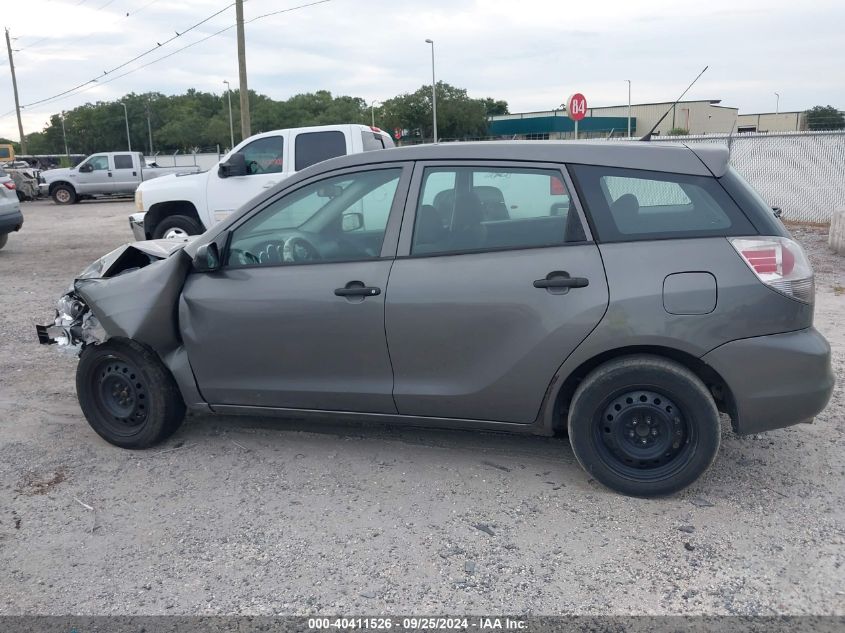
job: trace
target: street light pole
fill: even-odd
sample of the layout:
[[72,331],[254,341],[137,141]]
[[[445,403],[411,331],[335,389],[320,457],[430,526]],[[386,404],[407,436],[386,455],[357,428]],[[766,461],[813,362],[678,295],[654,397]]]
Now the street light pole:
[[775,92],[776,100],[776,114],[779,114],[779,98],[780,96],[778,92]]
[[374,109],[375,105],[376,104],[381,102],[377,100],[373,100],[371,103],[371,123],[372,127],[375,127]]
[[148,131],[149,147],[150,156],[153,156],[154,154],[153,140],[151,128],[151,101],[149,98],[146,107],[146,115],[148,127]]
[[64,115],[64,111],[63,110],[60,117],[61,121],[62,129],[64,145],[67,160],[70,165],[70,160],[67,141],[66,135]]
[[438,143],[437,123],[436,100],[436,88],[435,69],[434,46],[434,41],[431,39],[426,39],[425,42],[431,44],[432,84],[432,95],[433,117],[433,142]]
[[627,135],[630,139],[631,135],[631,80],[627,80],[628,86],[628,99],[627,122]]
[[224,80],[223,82],[227,87],[228,108],[229,114],[230,140],[230,149],[234,149],[233,114],[232,116],[231,94],[231,90],[230,85],[228,80]]
[[131,141],[129,128],[128,113],[127,107],[125,103],[121,102],[122,107],[123,106],[125,114],[125,119],[127,139],[128,147],[128,151],[132,151],[131,145]]

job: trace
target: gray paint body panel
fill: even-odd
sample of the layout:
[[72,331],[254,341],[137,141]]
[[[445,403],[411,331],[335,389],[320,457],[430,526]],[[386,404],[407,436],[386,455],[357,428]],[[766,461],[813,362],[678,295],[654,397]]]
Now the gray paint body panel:
[[[597,246],[586,244],[524,250],[398,259],[391,273],[386,310],[387,337],[395,377],[394,396],[398,411],[405,415],[495,420],[506,422],[531,423],[536,419],[551,375],[599,322],[607,307],[608,290]],[[554,271],[566,271],[572,277],[587,277],[589,286],[557,294],[531,285]]]
[[[391,259],[360,262],[227,269],[218,273],[190,275],[185,285],[179,311],[184,341],[202,394],[210,404],[245,405],[396,413],[392,396],[393,377],[384,334],[384,300]],[[348,299],[334,295],[334,290],[354,280],[382,289],[381,296]]]

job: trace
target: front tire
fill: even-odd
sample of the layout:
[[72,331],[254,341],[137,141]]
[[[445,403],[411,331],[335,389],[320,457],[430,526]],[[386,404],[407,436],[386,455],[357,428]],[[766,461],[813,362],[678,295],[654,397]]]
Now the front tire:
[[205,231],[196,219],[183,215],[173,215],[164,218],[157,224],[153,232],[153,239],[174,238],[183,238],[188,236],[201,234]]
[[66,205],[75,204],[77,201],[77,195],[74,189],[68,185],[57,185],[50,194],[55,204],[60,205]]
[[152,351],[131,339],[109,340],[101,345],[89,345],[82,352],[76,375],[77,394],[82,411],[94,431],[111,444],[127,449],[143,449],[161,442],[177,430],[185,417],[185,406],[175,381],[169,371]]
[[705,384],[686,367],[661,357],[639,355],[615,359],[596,368],[579,385],[570,404],[568,424],[569,438],[576,457],[585,470],[609,488],[630,496],[648,497],[672,494],[690,485],[704,473],[714,460],[720,444],[720,420],[715,403]]

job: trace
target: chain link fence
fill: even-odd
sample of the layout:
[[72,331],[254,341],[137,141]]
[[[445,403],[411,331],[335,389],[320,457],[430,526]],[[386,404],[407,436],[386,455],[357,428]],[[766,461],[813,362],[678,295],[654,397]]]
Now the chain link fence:
[[834,208],[845,204],[845,131],[823,132],[757,133],[693,136],[662,136],[654,138],[656,142],[711,143],[728,145],[731,155],[730,162],[772,207],[781,207],[785,221],[824,223],[830,222]]

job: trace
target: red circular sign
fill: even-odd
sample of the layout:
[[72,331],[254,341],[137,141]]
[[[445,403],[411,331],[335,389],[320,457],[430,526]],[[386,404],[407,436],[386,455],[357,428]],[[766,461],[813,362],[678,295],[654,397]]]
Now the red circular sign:
[[587,109],[587,101],[584,95],[580,93],[575,93],[568,98],[567,103],[567,110],[569,118],[576,121],[580,121],[586,117]]
[[394,138],[399,141],[402,137],[402,130],[399,128],[395,128],[394,131]]

